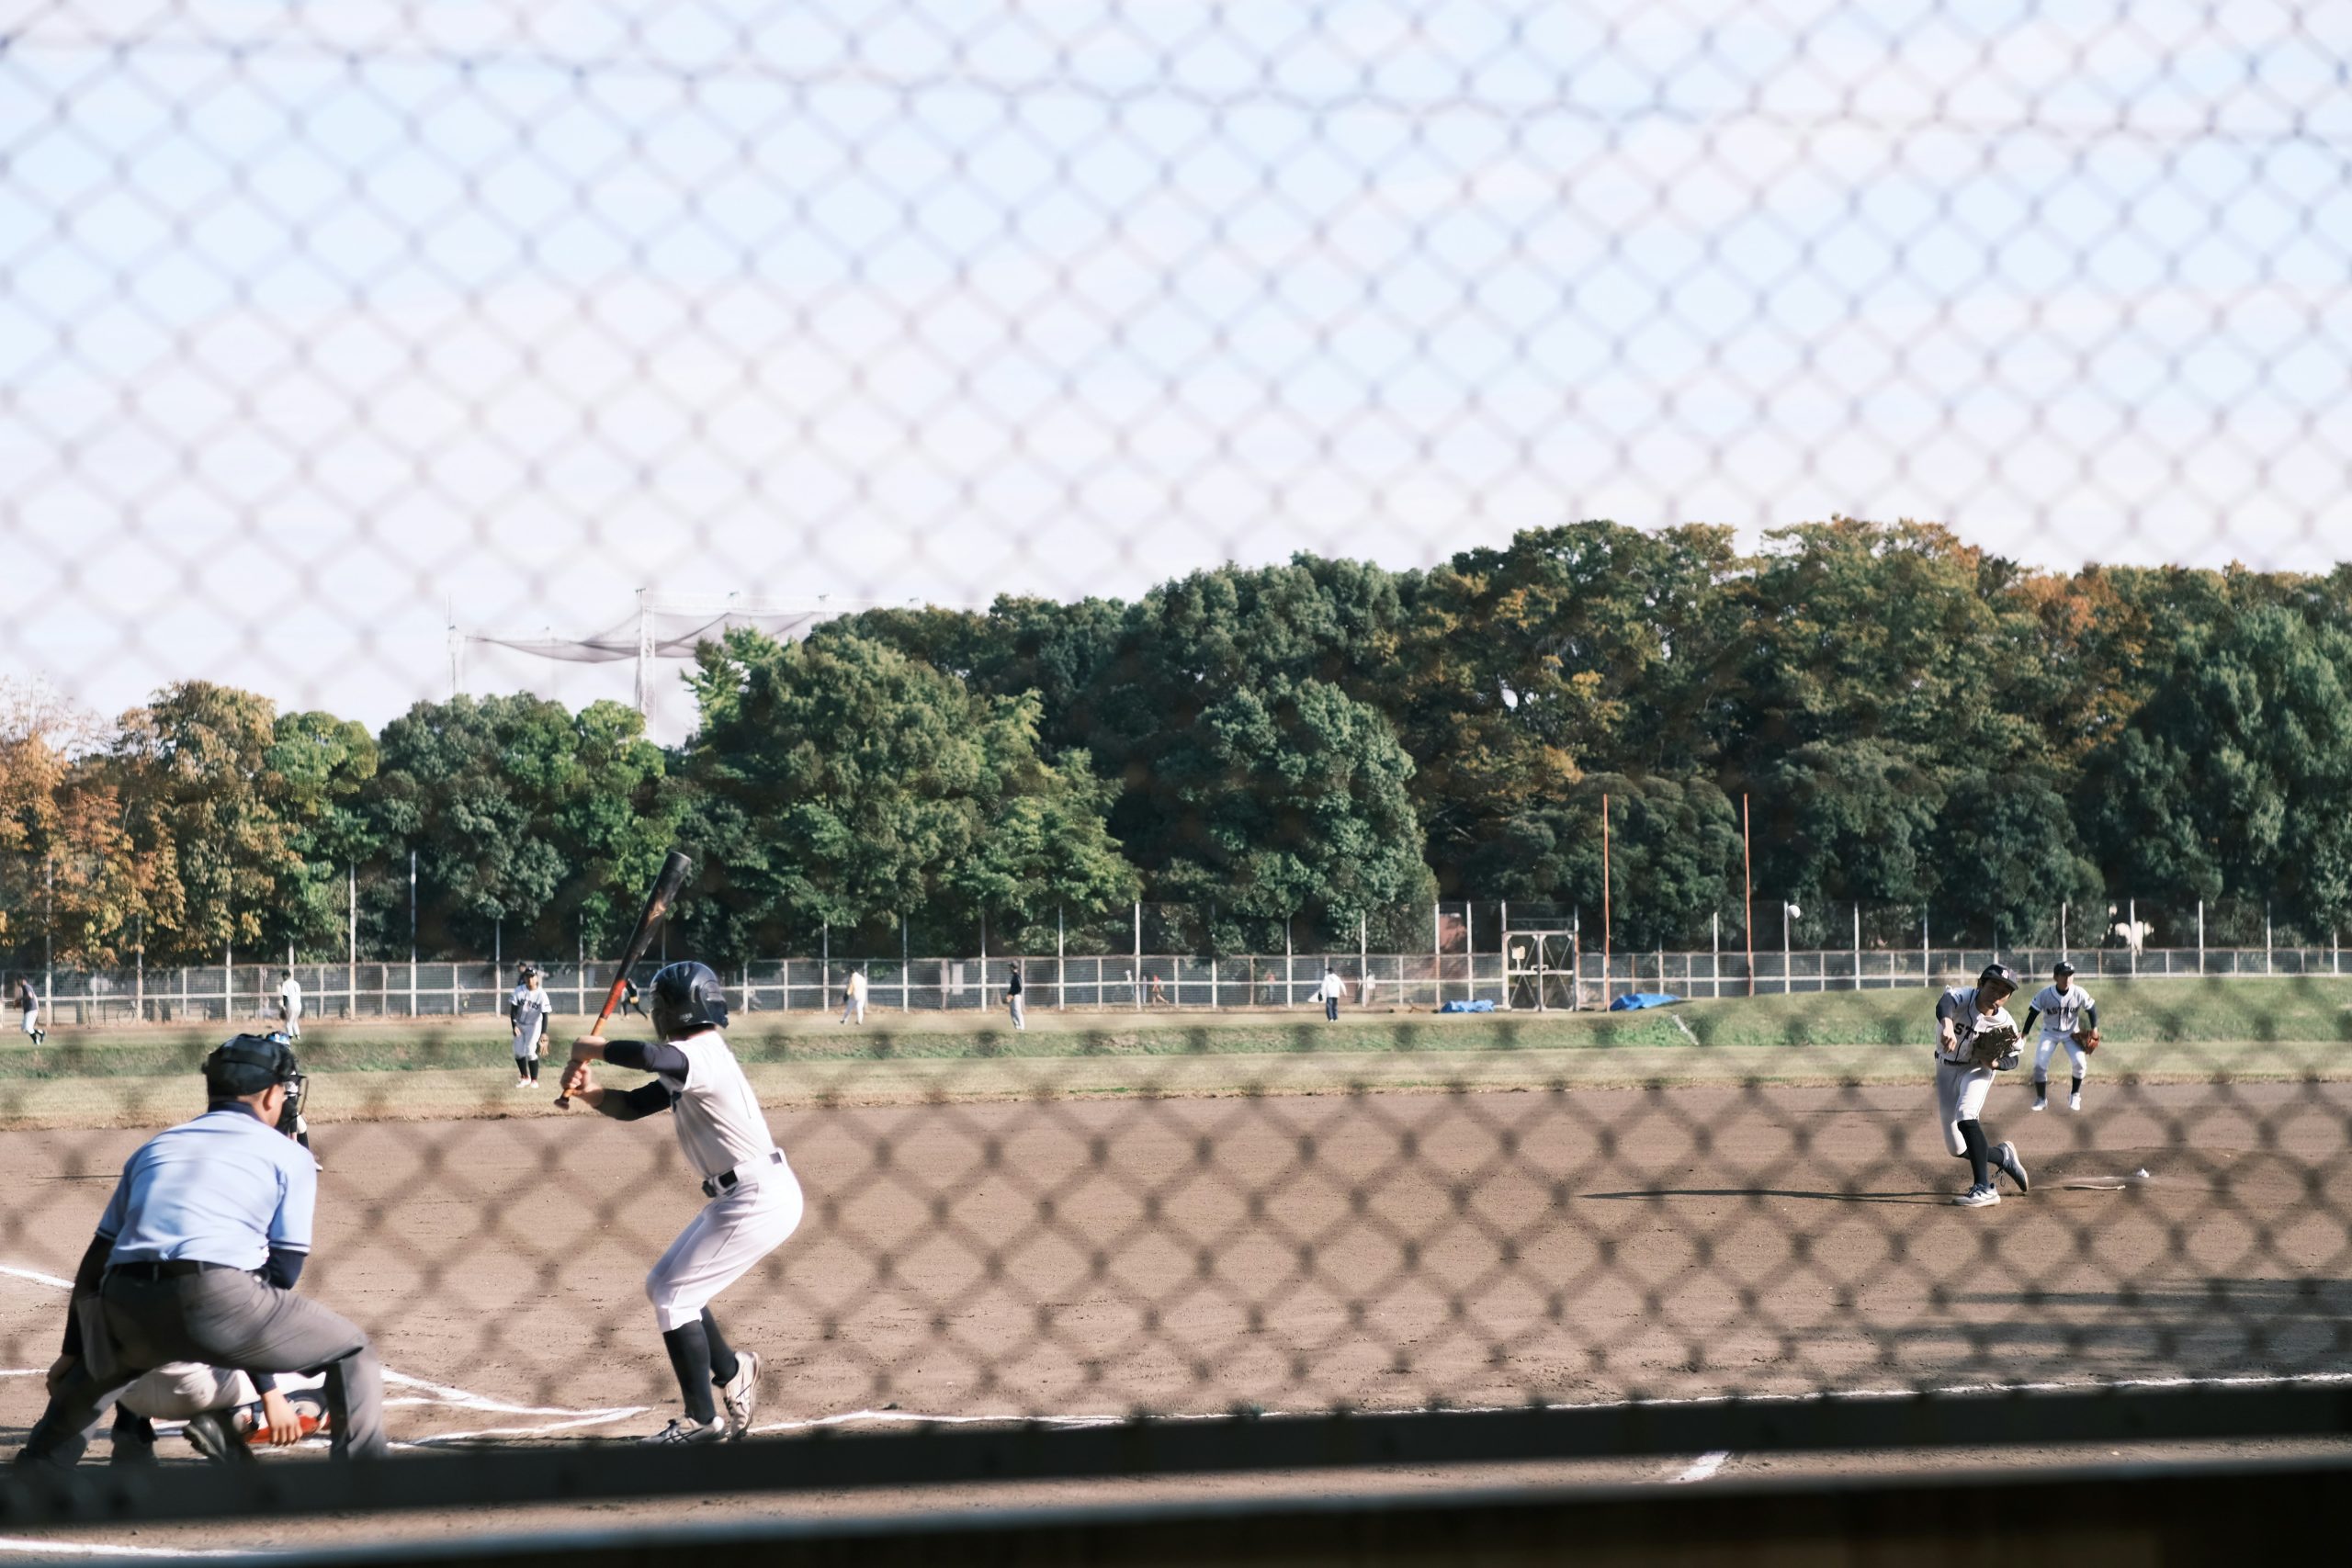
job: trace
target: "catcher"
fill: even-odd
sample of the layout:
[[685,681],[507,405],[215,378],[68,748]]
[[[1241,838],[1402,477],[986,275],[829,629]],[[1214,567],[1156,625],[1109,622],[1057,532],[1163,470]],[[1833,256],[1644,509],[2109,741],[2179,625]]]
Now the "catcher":
[[2014,1068],[2019,1062],[2019,1032],[2004,1005],[2020,984],[2015,971],[1996,963],[1982,971],[1974,987],[1946,988],[1937,1003],[1936,1088],[1939,1125],[1949,1155],[1969,1160],[1974,1179],[1969,1190],[1951,1201],[1973,1209],[1995,1205],[2000,1201],[1993,1173],[2007,1174],[2022,1194],[2030,1190],[2030,1179],[2011,1143],[1990,1146],[1979,1119],[1996,1072]]
[[2081,1094],[2089,1059],[2100,1043],[2097,1003],[2087,992],[2072,983],[2076,969],[2063,960],[2054,966],[2052,984],[2033,997],[2021,1029],[2030,1033],[2040,1018],[2041,1031],[2034,1057],[2032,1111],[2047,1109],[2049,1066],[2054,1052],[2063,1044],[2073,1063],[2069,1111],[2078,1112],[2082,1110]]

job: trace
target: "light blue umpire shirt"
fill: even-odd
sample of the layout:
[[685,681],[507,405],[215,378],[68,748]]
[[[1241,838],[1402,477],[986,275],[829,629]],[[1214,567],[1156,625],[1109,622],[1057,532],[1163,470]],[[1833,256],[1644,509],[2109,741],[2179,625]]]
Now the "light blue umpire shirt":
[[312,1155],[239,1103],[215,1109],[153,1137],[130,1157],[96,1231],[114,1242],[108,1266],[193,1259],[257,1272],[273,1248],[307,1254],[311,1245],[318,1168]]

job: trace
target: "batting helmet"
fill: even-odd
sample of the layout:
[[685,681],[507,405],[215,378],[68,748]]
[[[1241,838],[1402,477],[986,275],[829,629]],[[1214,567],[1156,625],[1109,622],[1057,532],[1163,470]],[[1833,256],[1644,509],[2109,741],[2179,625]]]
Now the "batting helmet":
[[282,1084],[288,1090],[287,1105],[280,1117],[280,1126],[290,1130],[308,1085],[288,1035],[274,1032],[266,1035],[239,1034],[223,1043],[206,1057],[202,1066],[209,1101],[217,1102],[244,1098]]
[[649,1013],[657,1033],[667,1039],[695,1032],[705,1028],[726,1028],[729,1015],[723,985],[710,967],[697,962],[687,961],[668,964],[654,976],[649,987],[650,998]]
[[2055,965],[2052,972],[2054,978],[2072,977],[2076,972],[2075,966],[2069,962],[2061,959]]
[[1980,974],[1977,983],[1978,991],[1994,990],[2000,998],[2014,994],[2020,987],[2020,978],[2014,970],[2004,964],[1996,963],[1987,965]]

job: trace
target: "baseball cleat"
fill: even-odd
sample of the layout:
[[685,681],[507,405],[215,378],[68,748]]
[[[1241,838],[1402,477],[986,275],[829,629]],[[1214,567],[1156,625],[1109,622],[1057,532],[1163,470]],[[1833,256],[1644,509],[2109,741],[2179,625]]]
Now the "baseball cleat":
[[738,1350],[738,1374],[718,1385],[724,1422],[729,1427],[730,1438],[740,1439],[749,1433],[753,1417],[760,1371],[760,1359],[754,1351]]
[[2004,1142],[1995,1150],[1994,1158],[1997,1168],[2015,1182],[2020,1193],[2030,1193],[2030,1178],[2012,1143]]
[[254,1456],[246,1445],[234,1438],[217,1413],[207,1411],[189,1416],[185,1423],[184,1431],[188,1442],[209,1461],[220,1464],[254,1463]]
[[651,1446],[685,1445],[725,1441],[729,1435],[725,1423],[717,1419],[707,1422],[700,1422],[686,1418],[674,1418],[660,1431],[640,1440],[643,1444]]
[[1967,1192],[1954,1197],[1951,1201],[1957,1206],[1975,1208],[1996,1205],[2001,1201],[1994,1186],[1988,1183],[1981,1186],[1973,1186]]
[[2082,1110],[2081,1095],[2074,1094],[2069,1097],[2069,1111],[2078,1112]]

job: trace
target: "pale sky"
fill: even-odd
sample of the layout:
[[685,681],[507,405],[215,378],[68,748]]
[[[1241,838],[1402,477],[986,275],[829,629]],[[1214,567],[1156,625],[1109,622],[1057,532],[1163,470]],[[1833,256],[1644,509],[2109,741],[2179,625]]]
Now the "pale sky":
[[[39,675],[107,713],[170,679],[200,674],[377,723],[449,685],[446,628],[586,636],[627,618],[639,586],[773,600],[985,602],[1000,592],[1124,595],[1192,568],[1312,549],[1409,566],[1574,517],[1761,527],[1842,513],[1946,520],[1970,540],[2041,566],[2096,559],[2314,569],[2352,555],[2352,99],[2326,40],[2352,37],[2352,5],[2036,4],[427,4],[0,0],[0,521],[9,587],[0,672]],[[467,686],[627,698],[631,671],[476,654]],[[687,712],[668,681],[656,733],[676,739]]]

